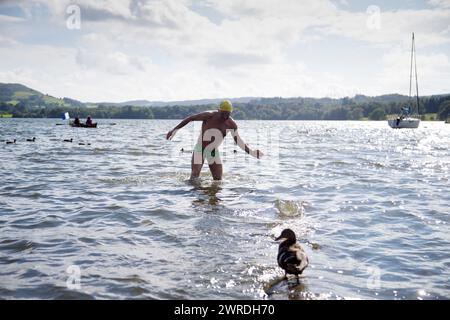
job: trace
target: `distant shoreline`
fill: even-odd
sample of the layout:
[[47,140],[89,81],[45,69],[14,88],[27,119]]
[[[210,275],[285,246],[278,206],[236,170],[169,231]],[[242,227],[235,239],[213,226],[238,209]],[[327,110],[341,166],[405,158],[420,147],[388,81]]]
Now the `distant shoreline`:
[[[396,94],[390,94],[372,97],[361,95],[336,99],[332,98],[307,98],[303,97],[289,98],[276,97],[272,98],[250,98],[231,99],[234,107],[233,118],[239,120],[321,120],[329,121],[340,120],[384,120],[393,115],[397,116],[406,107],[414,114],[420,114],[422,120],[439,120],[444,121],[450,113],[450,94],[427,96],[420,97],[418,101],[408,96]],[[201,100],[189,102],[208,102],[207,104],[187,105],[188,101],[180,101],[178,105],[152,106],[132,105],[144,103],[143,101],[131,101],[119,104],[111,104],[107,103],[94,106],[69,98],[58,98],[47,95],[20,84],[0,84],[0,114],[11,114],[15,118],[58,118],[67,111],[71,118],[77,117],[82,118],[89,116],[96,119],[182,119],[194,114],[217,109],[217,103],[212,100]]]
[[[358,119],[354,120],[350,119],[335,120],[315,119],[234,119],[240,121],[291,121],[324,122],[339,122],[344,121],[359,122],[380,122],[387,121],[387,119],[373,120],[365,118],[367,119]],[[150,121],[171,120],[176,121],[183,120],[183,118],[151,118],[147,119],[137,118],[94,118],[100,120],[107,120],[111,121],[116,120],[141,120]],[[60,124],[65,121],[59,118],[55,117],[50,118],[42,117],[3,117],[2,118],[0,114],[0,119],[41,119],[58,120]],[[445,122],[445,120],[440,120],[436,118],[432,120],[428,119],[421,119],[421,121],[426,122]]]

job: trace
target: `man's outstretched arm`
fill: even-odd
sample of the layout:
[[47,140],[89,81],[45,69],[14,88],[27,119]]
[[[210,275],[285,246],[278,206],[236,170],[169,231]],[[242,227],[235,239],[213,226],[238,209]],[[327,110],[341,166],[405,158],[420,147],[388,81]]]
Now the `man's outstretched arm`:
[[249,154],[259,159],[260,158],[264,155],[263,154],[260,150],[252,150],[243,140],[240,136],[237,130],[237,126],[234,122],[234,128],[232,128],[231,133],[236,144],[243,150],[248,154]]
[[168,132],[166,136],[166,139],[171,140],[178,130],[182,128],[190,122],[193,121],[205,121],[209,119],[209,117],[213,114],[210,112],[203,112],[186,118],[181,122],[173,129]]

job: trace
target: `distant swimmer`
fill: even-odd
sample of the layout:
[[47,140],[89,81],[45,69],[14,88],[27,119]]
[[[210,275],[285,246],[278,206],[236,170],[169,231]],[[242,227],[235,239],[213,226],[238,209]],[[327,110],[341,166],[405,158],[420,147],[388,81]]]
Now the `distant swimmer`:
[[282,241],[279,246],[278,254],[277,259],[278,264],[285,272],[285,276],[287,279],[287,274],[292,274],[296,275],[298,281],[298,276],[302,273],[309,263],[308,257],[300,245],[296,243],[296,236],[294,232],[290,229],[284,229],[281,234],[275,241]]
[[220,146],[228,132],[230,132],[235,142],[247,153],[259,159],[264,155],[260,150],[251,150],[240,137],[237,130],[238,128],[234,120],[230,117],[233,107],[230,101],[225,100],[220,103],[218,111],[205,112],[191,116],[185,119],[172,130],[167,133],[166,139],[172,139],[176,132],[192,121],[202,121],[202,130],[194,149],[191,164],[191,180],[199,177],[205,158],[206,158],[212,175],[214,180],[221,180],[222,176],[223,170],[218,147]]

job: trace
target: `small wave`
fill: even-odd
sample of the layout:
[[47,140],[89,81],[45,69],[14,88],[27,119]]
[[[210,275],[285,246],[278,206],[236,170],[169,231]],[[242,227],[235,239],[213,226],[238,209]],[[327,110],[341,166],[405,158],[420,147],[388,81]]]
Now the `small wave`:
[[332,161],[328,163],[328,165],[343,166],[352,166],[355,164],[353,163],[341,160],[336,160],[338,161]]
[[35,269],[26,269],[24,272],[19,275],[19,278],[23,279],[30,278],[42,278],[48,276],[48,275],[44,273],[39,270]]
[[387,165],[385,163],[379,162],[374,161],[374,162],[371,161],[364,164],[365,165],[369,166],[367,167],[383,168],[387,167]]
[[61,220],[60,221],[54,220],[43,220],[45,221],[41,221],[34,223],[26,223],[28,224],[21,223],[19,224],[15,223],[11,223],[11,226],[18,229],[28,229],[26,230],[33,229],[39,229],[52,228],[57,227],[64,224],[65,222]]
[[77,240],[86,244],[94,245],[95,244],[100,244],[100,242],[96,240],[98,239],[87,237],[81,237],[77,239]]
[[15,252],[20,252],[28,250],[37,247],[37,244],[31,241],[27,240],[4,240],[0,242],[0,250],[3,251],[3,250]]
[[127,155],[138,156],[161,156],[164,154],[162,153],[154,152],[150,152],[139,150],[131,150],[126,152]]
[[304,201],[298,202],[300,201],[284,200],[277,199],[275,202],[275,207],[278,211],[280,215],[290,217],[303,217],[305,214],[305,210]]
[[272,279],[264,285],[264,290],[268,296],[272,299],[281,298],[279,299],[300,300],[313,300],[317,299],[314,294],[308,291],[308,288],[305,282],[301,280],[298,282],[294,279],[286,279],[280,275]]
[[154,224],[154,222],[149,219],[145,219],[140,222],[143,226],[149,226]]
[[109,148],[105,148],[98,147],[94,148],[94,152],[96,153],[100,153],[104,152],[107,153],[105,152],[118,151],[115,149]]
[[138,275],[133,274],[122,278],[111,278],[111,280],[112,280],[125,283],[136,284],[145,284],[149,283],[147,281],[143,279]]
[[137,176],[126,176],[128,177],[114,178],[98,178],[98,181],[113,185],[126,185],[130,184],[135,185],[140,185],[148,183],[152,181],[153,180],[147,177]]

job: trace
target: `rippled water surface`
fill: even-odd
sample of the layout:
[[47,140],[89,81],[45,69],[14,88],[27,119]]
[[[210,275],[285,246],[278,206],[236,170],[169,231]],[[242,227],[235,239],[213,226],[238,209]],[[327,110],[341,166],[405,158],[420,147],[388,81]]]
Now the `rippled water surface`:
[[[18,139],[16,144],[0,143],[0,298],[193,299],[450,299],[450,187],[450,124],[423,122],[418,130],[393,130],[384,122],[332,122],[238,121],[241,135],[250,146],[257,146],[267,154],[260,161],[238,152],[229,136],[221,151],[225,171],[223,183],[213,182],[206,165],[199,183],[189,183],[191,151],[200,126],[191,124],[179,132],[172,142],[163,137],[179,121],[100,120],[98,130],[56,126],[56,119],[0,119],[0,140]],[[277,244],[273,240],[285,226],[293,229],[310,258],[310,264],[298,285],[295,280],[282,281],[282,272],[276,265]],[[78,267],[80,272],[80,289],[76,285]],[[25,141],[36,136],[36,143]],[[61,141],[72,138],[72,144]]]

